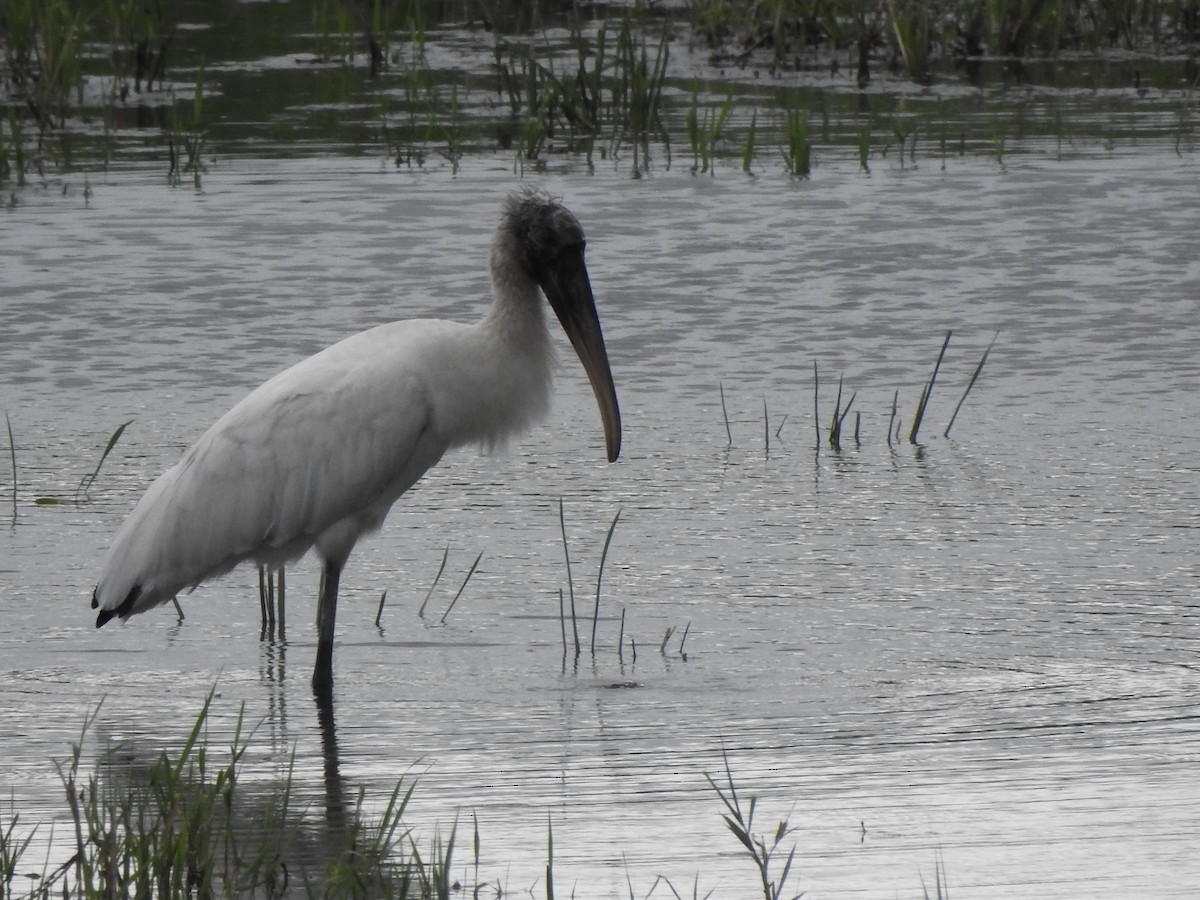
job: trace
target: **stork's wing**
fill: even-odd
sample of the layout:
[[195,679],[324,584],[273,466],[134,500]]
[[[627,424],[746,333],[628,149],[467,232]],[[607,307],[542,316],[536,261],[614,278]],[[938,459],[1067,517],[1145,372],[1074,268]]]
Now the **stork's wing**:
[[432,330],[456,327],[446,323],[411,321],[383,326],[354,336],[300,363],[256,389],[211,427],[177,464],[152,485],[118,533],[106,559],[95,596],[98,607],[125,616],[149,608],[248,559],[277,564],[299,557],[316,542],[323,553],[344,558],[360,533],[379,527],[392,503],[441,457],[447,446],[433,426],[433,397],[418,347],[426,346]]

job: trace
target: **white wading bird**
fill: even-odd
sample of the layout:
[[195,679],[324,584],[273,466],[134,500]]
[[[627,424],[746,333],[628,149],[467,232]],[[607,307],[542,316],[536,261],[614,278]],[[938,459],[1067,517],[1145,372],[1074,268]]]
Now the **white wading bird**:
[[324,564],[317,619],[318,642],[313,685],[320,692],[332,685],[332,655],[339,576],[359,536],[380,528],[392,504],[452,447],[474,444],[490,446],[534,423],[549,408],[554,352],[538,287],[544,292],[586,370],[599,405],[610,463],[619,456],[621,431],[617,398],[585,263],[583,230],[572,213],[545,195],[530,190],[509,197],[491,247],[492,306],[475,325],[428,319],[393,322],[356,334],[295,365],[252,392],[211,427],[175,466],[155,480],[114,538],[92,598],[98,626],[148,610],[248,560],[271,567],[281,566],[315,547]]

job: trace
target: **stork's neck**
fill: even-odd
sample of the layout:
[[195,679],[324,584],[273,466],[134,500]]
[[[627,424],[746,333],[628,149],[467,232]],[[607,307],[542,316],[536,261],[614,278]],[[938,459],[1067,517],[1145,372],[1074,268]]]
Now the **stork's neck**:
[[492,285],[492,304],[482,323],[483,327],[506,346],[506,350],[515,364],[540,368],[543,380],[548,380],[555,359],[545,316],[547,303],[537,283],[519,262],[520,251],[511,235],[503,228],[493,241],[490,258]]
[[493,302],[486,315],[471,329],[468,344],[462,347],[458,371],[462,379],[452,401],[461,412],[451,420],[461,424],[450,441],[455,444],[479,442],[487,449],[528,428],[549,410],[555,355],[545,313],[546,302],[534,280],[514,265],[498,264],[494,251],[492,264]]

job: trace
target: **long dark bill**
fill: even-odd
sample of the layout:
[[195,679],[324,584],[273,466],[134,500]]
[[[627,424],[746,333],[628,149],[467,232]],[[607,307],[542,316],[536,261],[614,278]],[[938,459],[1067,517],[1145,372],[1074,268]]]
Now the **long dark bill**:
[[539,282],[587,373],[599,407],[605,433],[608,461],[613,463],[619,456],[621,441],[621,423],[617,397],[601,328],[581,247],[578,252],[564,252],[542,272]]

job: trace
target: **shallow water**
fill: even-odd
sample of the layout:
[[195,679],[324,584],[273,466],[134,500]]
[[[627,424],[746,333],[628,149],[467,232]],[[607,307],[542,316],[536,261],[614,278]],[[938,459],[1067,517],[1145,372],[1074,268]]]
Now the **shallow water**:
[[[703,774],[722,775],[724,750],[742,794],[758,794],[764,834],[785,816],[796,831],[795,888],[814,896],[919,896],[939,854],[956,895],[1187,897],[1200,881],[1194,838],[1200,831],[1196,533],[1200,507],[1196,451],[1200,347],[1194,158],[1146,154],[1076,162],[955,160],[863,174],[829,165],[810,183],[771,177],[546,178],[587,227],[590,265],[625,417],[623,459],[607,466],[591,394],[566,344],[553,416],[503,455],[447,457],[356,552],[345,575],[335,662],[339,789],[382,801],[400,775],[419,775],[410,821],[423,833],[478,815],[484,878],[517,892],[544,892],[547,822],[553,822],[556,887],[590,897],[647,895],[658,875],[716,897],[752,896],[757,875],[720,819],[721,806]],[[220,161],[197,192],[163,186],[159,172],[116,172],[81,192],[28,191],[0,216],[5,288],[0,305],[0,406],[10,415],[18,462],[16,525],[0,530],[0,787],[26,824],[65,816],[56,770],[89,711],[104,699],[90,748],[125,740],[147,755],[182,742],[209,688],[218,686],[210,735],[225,740],[241,703],[257,723],[246,779],[268,783],[285,772],[294,746],[298,789],[319,811],[330,789],[310,687],[316,571],[310,560],[289,571],[287,642],[260,642],[254,572],[241,570],[184,598],[184,622],[169,607],[96,631],[87,597],[109,539],[146,485],[249,387],[340,336],[395,317],[476,315],[486,295],[486,243],[512,174],[481,159],[456,178],[398,172],[373,160]],[[564,662],[558,608],[566,577],[557,511],[562,498],[586,646],[600,550],[614,514],[621,513],[605,569],[596,655]],[[812,363],[818,363],[822,428],[832,412],[839,376],[861,415],[861,443],[814,451]],[[946,330],[955,330],[917,446],[884,440],[895,391],[905,432]],[[71,498],[117,424],[133,419],[85,502],[38,506],[36,497]],[[988,362],[947,439],[940,436],[980,356],[996,336]],[[450,559],[423,621],[416,614],[448,546]],[[480,550],[484,558],[443,626],[438,621]],[[0,514],[11,516],[8,462],[0,468]]]

